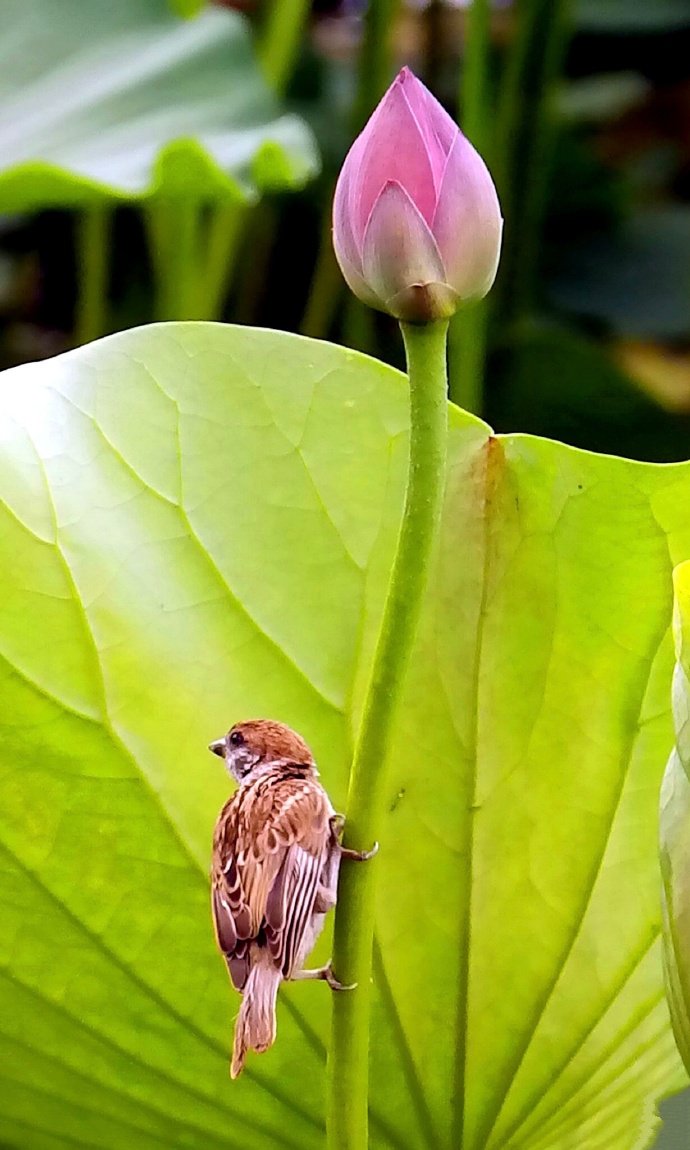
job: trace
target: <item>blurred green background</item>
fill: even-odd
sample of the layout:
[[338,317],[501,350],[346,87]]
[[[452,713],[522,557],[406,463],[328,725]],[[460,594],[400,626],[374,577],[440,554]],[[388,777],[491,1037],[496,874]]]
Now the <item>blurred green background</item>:
[[329,207],[337,169],[354,134],[400,65],[408,62],[452,112],[487,159],[499,187],[506,223],[503,263],[489,303],[460,318],[454,332],[451,379],[453,398],[484,415],[499,430],[531,431],[591,449],[662,462],[690,456],[690,4],[685,0],[535,0],[456,2],[290,0],[202,5],[195,0],[125,0],[117,5],[77,0],[7,0],[0,56],[0,363],[5,366],[50,355],[94,336],[160,318],[210,318],[294,330],[344,342],[400,365],[401,353],[396,324],[367,312],[347,296],[330,251]]
[[409,63],[455,115],[490,163],[505,207],[506,243],[498,282],[489,304],[457,322],[451,385],[458,401],[481,412],[497,429],[531,431],[597,450],[664,462],[690,455],[690,4],[683,0],[518,0],[514,3],[326,2],[203,4],[189,0],[124,0],[119,4],[6,0],[0,84],[4,113],[0,139],[0,362],[5,366],[50,355],[99,334],[160,318],[214,318],[295,330],[348,343],[400,364],[398,330],[387,318],[371,316],[346,296],[329,249],[329,206],[335,174],[352,137],[400,64]]
[[[409,64],[453,114],[485,157],[497,182],[506,221],[504,255],[491,298],[455,320],[451,340],[451,393],[458,402],[483,415],[498,431],[527,431],[595,450],[660,462],[690,458],[690,1],[677,0],[476,0],[472,3],[411,0],[271,0],[207,4],[192,0],[4,0],[0,47],[0,368],[47,357],[100,335],[157,319],[208,318],[296,331],[352,345],[401,367],[398,325],[349,299],[330,251],[330,201],[338,168],[352,139],[400,66]],[[668,1123],[657,1145],[664,1150],[690,1150],[690,1093],[663,1106]]]

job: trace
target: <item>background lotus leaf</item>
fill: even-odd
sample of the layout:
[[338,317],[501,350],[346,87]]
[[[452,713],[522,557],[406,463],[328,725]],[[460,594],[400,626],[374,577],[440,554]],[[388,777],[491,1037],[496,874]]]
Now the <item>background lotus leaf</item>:
[[55,20],[52,0],[5,0],[0,41],[0,101],[4,113],[0,130],[0,212],[28,211],[49,205],[74,207],[106,199],[126,200],[163,193],[199,201],[245,197],[263,189],[300,185],[317,169],[313,137],[300,117],[280,113],[255,63],[246,21],[238,13],[210,5],[192,21],[176,17],[165,0],[88,0],[60,0],[60,19]]

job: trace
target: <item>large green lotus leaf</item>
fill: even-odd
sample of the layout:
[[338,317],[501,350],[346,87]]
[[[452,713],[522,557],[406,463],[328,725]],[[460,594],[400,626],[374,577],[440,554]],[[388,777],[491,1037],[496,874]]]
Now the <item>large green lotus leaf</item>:
[[[1,1073],[0,1139],[16,1147],[291,1147],[307,1150],[323,1146],[324,1053],[330,1012],[326,986],[301,983],[281,991],[278,1043],[232,1084],[226,1067],[237,1000],[215,948],[208,911],[209,839],[230,783],[205,745],[241,716],[270,715],[290,722],[311,741],[336,807],[344,806],[348,763],[379,620],[401,507],[407,440],[406,387],[395,371],[347,350],[282,334],[186,323],[138,329],[5,375],[0,386],[0,660]],[[684,1083],[663,992],[656,850],[656,796],[673,735],[670,713],[672,564],[690,555],[690,465],[653,466],[593,455],[524,436],[493,437],[486,425],[452,408],[447,502],[441,547],[391,755],[390,802],[380,851],[372,1054],[372,1147],[520,1150],[640,1150],[653,1137],[655,1100]]]
[[194,20],[183,20],[173,14],[166,0],[58,0],[4,0],[0,41],[0,210],[12,213],[52,205],[76,206],[106,198],[133,199],[160,192],[206,200],[243,197],[265,188],[301,184],[317,167],[311,132],[296,115],[280,115],[255,63],[246,21],[237,13],[211,5]]

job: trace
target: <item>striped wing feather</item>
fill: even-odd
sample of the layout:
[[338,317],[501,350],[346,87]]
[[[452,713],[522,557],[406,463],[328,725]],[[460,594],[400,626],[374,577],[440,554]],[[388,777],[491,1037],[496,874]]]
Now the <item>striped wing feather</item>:
[[225,956],[234,985],[242,991],[252,962],[252,944],[266,947],[282,977],[290,977],[312,915],[319,879],[331,842],[330,819],[332,812],[327,796],[314,777],[281,768],[238,790],[221,811],[215,830],[212,906],[218,944]]

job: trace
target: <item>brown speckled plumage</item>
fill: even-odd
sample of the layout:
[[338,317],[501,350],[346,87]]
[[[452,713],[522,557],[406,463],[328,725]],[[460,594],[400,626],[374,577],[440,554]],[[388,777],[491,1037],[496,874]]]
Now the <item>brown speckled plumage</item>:
[[[210,747],[223,757],[240,786],[221,811],[215,827],[212,872],[212,908],[217,939],[235,987],[244,995],[236,1027],[231,1074],[235,1078],[241,1071],[248,1049],[266,1050],[275,1040],[275,1000],[280,981],[301,976],[304,961],[320,933],[325,912],[334,905],[341,852],[333,808],[319,780],[311,752],[299,735],[281,724],[260,720],[235,725],[224,738]],[[326,968],[316,976],[329,977]]]
[[[319,880],[331,841],[330,819],[333,812],[326,795],[313,774],[296,764],[287,763],[260,777],[255,783],[241,787],[223,808],[214,835],[213,897],[218,942],[226,957],[234,985],[242,991],[248,974],[249,942],[266,947],[283,977],[289,979],[312,911]],[[298,885],[303,893],[298,906],[294,905]]]

